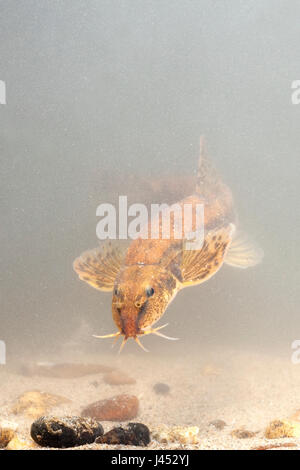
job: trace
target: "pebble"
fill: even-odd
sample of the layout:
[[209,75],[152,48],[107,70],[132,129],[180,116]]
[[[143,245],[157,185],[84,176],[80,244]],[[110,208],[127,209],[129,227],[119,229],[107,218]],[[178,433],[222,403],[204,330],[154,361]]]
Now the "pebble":
[[105,374],[103,378],[106,383],[110,385],[116,385],[133,384],[137,381],[133,378],[118,370]]
[[101,400],[93,403],[87,406],[82,412],[82,416],[86,416],[91,417],[98,420],[105,421],[126,421],[132,419],[136,417],[138,413],[139,401],[137,397],[133,395],[122,394],[113,397],[109,399]]
[[5,448],[14,437],[17,429],[18,428],[18,424],[17,423],[4,420],[0,420],[0,448]]
[[169,394],[170,390],[170,386],[165,383],[156,383],[153,387],[155,393],[165,395]]
[[213,426],[216,429],[220,430],[224,429],[225,426],[227,426],[226,422],[222,420],[218,419],[216,420],[214,420],[209,423],[209,426]]
[[99,382],[98,381],[95,381],[91,382],[91,385],[95,387],[95,388],[99,387]]
[[143,446],[147,446],[150,442],[150,432],[147,426],[141,423],[129,423],[126,428],[120,427],[116,427],[96,439],[96,443],[99,443],[113,445],[124,445]]
[[249,431],[243,428],[239,429],[237,429],[232,431],[231,434],[231,436],[236,438],[241,439],[253,438],[257,433],[258,432]]
[[36,391],[28,391],[21,395],[17,400],[15,404],[12,409],[12,413],[17,414],[24,414],[28,417],[35,419],[46,414],[52,407],[64,403],[69,403],[70,400],[64,397],[57,395],[49,394],[44,392]]
[[184,445],[195,444],[199,443],[199,436],[198,438],[199,431],[199,427],[195,426],[178,426],[170,428],[166,428],[165,426],[159,426],[151,432],[152,437],[159,442],[165,444],[177,442]]
[[265,431],[265,437],[269,439],[279,438],[294,437],[300,437],[300,426],[299,422],[287,420],[273,420],[268,426]]
[[31,428],[31,437],[36,443],[43,447],[65,448],[74,447],[86,444],[93,443],[97,437],[103,435],[103,428],[101,424],[90,418],[84,418],[75,416],[65,417],[44,416],[33,422]]
[[15,436],[9,443],[6,448],[6,450],[24,450],[37,448],[37,447],[36,443],[31,440],[25,440],[21,439],[17,436]]

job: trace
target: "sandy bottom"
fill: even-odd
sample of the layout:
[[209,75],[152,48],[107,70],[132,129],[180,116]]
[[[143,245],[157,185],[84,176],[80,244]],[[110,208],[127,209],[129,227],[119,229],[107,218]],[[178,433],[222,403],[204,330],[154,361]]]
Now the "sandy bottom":
[[[192,353],[190,349],[186,356],[178,355],[168,356],[142,353],[115,355],[109,354],[98,357],[89,356],[84,358],[84,362],[95,362],[116,367],[137,379],[135,384],[114,386],[106,384],[103,380],[103,373],[71,379],[48,378],[35,376],[28,377],[15,372],[15,367],[0,366],[0,418],[14,421],[19,424],[18,434],[21,439],[30,439],[30,428],[32,420],[21,415],[12,414],[11,409],[18,396],[25,391],[36,390],[62,395],[70,399],[71,403],[53,408],[50,413],[57,416],[70,415],[79,415],[84,406],[92,402],[122,393],[134,394],[139,398],[140,408],[138,417],[132,421],[142,422],[152,430],[162,424],[169,426],[199,426],[199,444],[185,446],[179,443],[165,445],[153,440],[147,449],[254,449],[263,446],[277,446],[287,443],[294,443],[286,449],[300,448],[300,439],[293,438],[269,440],[264,437],[264,430],[271,420],[290,417],[300,406],[300,365],[293,365],[289,357],[276,357],[272,355],[234,350],[209,351]],[[231,436],[232,431],[241,427],[258,433],[253,438],[241,439]],[[152,386],[157,382],[164,382],[170,386],[170,394],[163,396],[155,393]],[[136,449],[136,447],[112,446],[93,444],[80,447],[84,449]],[[214,420],[224,420],[227,425],[221,431],[208,424]],[[103,422],[104,430],[108,430],[119,423]]]

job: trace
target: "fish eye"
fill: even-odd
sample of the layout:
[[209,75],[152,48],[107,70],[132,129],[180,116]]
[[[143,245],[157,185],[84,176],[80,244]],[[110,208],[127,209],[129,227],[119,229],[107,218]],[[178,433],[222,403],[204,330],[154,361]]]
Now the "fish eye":
[[149,297],[153,296],[154,292],[154,289],[151,287],[147,287],[146,289],[146,293],[147,297]]

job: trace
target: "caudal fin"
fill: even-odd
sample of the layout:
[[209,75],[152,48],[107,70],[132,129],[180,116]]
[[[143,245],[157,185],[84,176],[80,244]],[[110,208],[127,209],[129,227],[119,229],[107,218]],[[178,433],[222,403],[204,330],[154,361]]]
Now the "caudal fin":
[[225,263],[231,266],[241,268],[243,269],[254,266],[258,264],[262,261],[264,255],[263,250],[254,243],[246,234],[240,232],[235,235],[228,251],[225,258]]

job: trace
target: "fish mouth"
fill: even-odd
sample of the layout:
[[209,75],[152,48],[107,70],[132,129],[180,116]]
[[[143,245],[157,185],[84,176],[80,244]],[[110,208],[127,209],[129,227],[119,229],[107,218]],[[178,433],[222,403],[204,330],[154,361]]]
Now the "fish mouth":
[[106,335],[100,336],[92,335],[96,338],[104,339],[109,338],[115,338],[115,341],[113,343],[113,347],[116,342],[120,336],[123,336],[123,340],[119,349],[119,353],[121,353],[122,349],[124,348],[125,344],[129,338],[130,338],[134,339],[139,346],[146,352],[150,352],[143,345],[138,337],[147,335],[152,334],[162,337],[169,340],[178,340],[179,338],[170,337],[165,335],[158,330],[160,330],[164,328],[168,325],[168,323],[156,328],[154,328],[148,327],[144,329],[142,329],[136,334],[131,336],[127,335],[122,331],[118,331],[118,332]]

